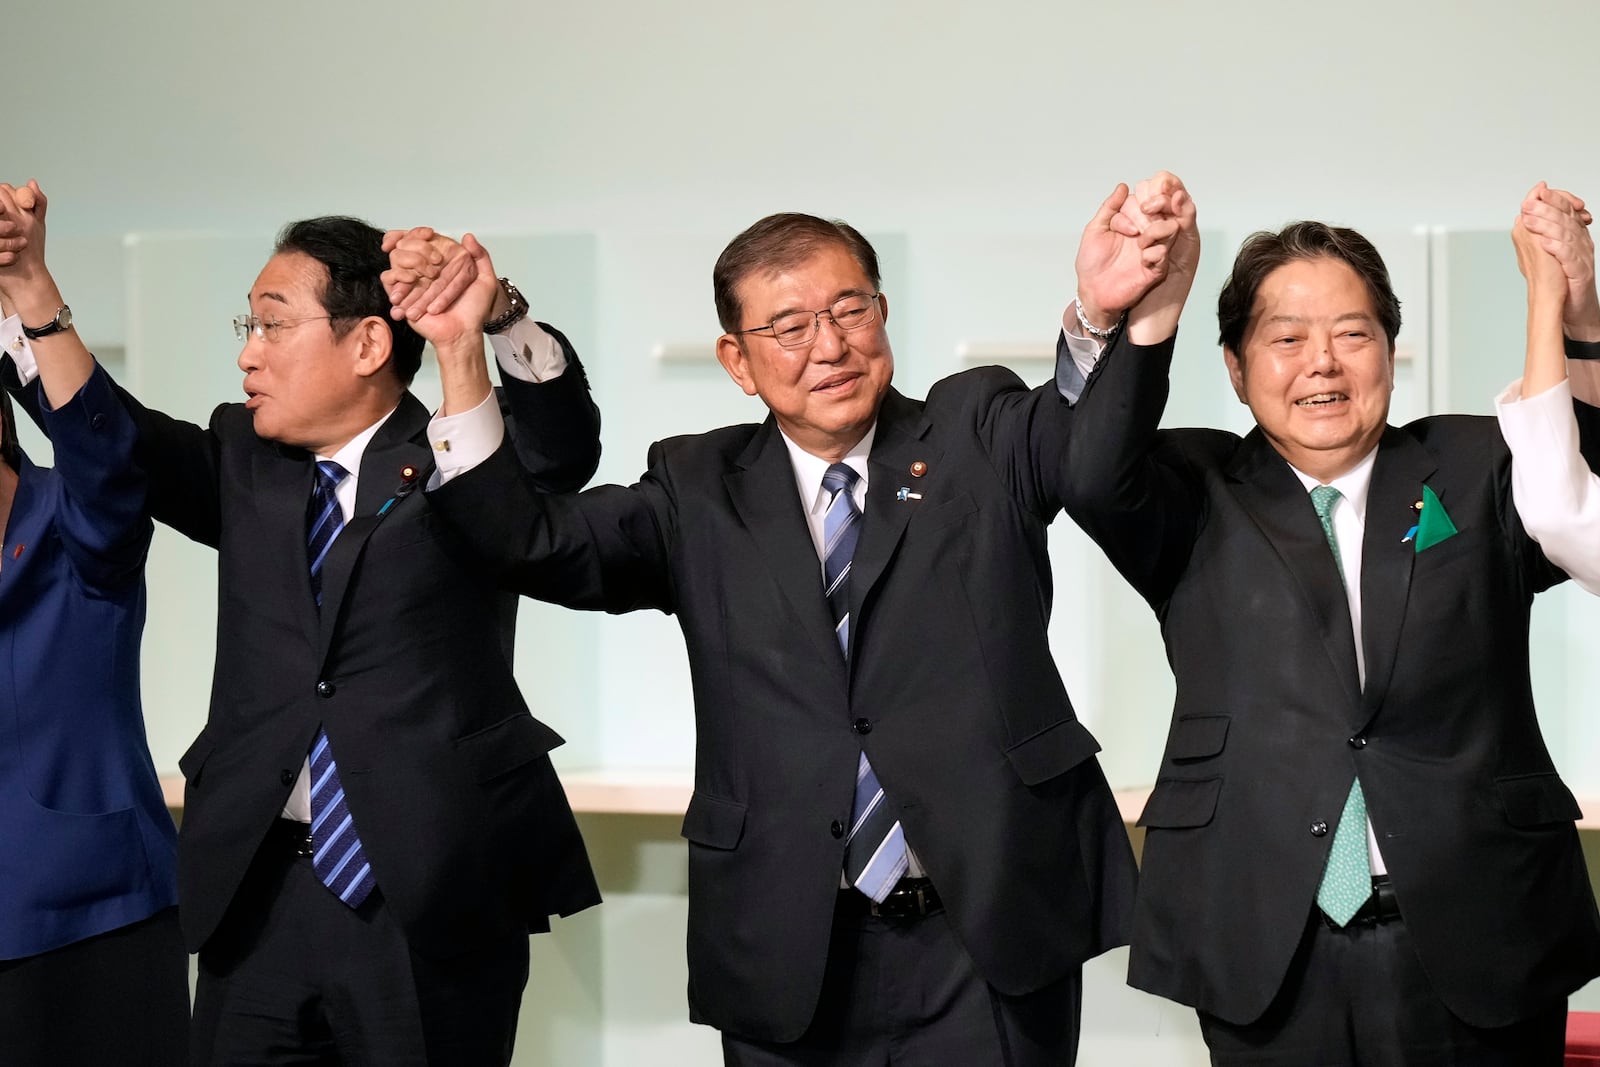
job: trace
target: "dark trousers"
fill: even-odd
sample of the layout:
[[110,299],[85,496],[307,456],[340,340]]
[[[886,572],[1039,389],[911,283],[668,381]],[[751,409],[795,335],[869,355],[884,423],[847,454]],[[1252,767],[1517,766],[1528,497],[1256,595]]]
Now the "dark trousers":
[[190,1060],[195,1067],[306,1064],[394,1067],[428,1064],[473,1067],[507,1064],[511,1056],[522,992],[528,976],[528,937],[523,933],[443,961],[414,953],[378,889],[358,908],[351,910],[318,881],[309,858],[294,854],[285,834],[275,831],[258,854],[220,927],[200,953]]
[[1279,994],[1261,1019],[1241,1027],[1200,1012],[1201,1028],[1216,1067],[1562,1067],[1567,1006],[1564,1001],[1512,1026],[1486,1029],[1470,1026],[1453,1015],[1436,996],[1417,956],[1403,918],[1333,930],[1314,913]]
[[799,1041],[788,1043],[758,1042],[723,1033],[724,1062],[732,1067],[951,1067],[1070,1067],[1076,1059],[1081,1007],[1081,972],[1076,970],[1041,991],[1022,997],[1005,997],[980,977],[942,913],[904,920],[876,918],[862,913],[853,890],[845,892],[835,918],[824,981],[814,1021]]
[[188,961],[174,906],[142,921],[31,957],[0,962],[0,1062],[15,1067],[176,1067],[184,1062],[189,1018]]

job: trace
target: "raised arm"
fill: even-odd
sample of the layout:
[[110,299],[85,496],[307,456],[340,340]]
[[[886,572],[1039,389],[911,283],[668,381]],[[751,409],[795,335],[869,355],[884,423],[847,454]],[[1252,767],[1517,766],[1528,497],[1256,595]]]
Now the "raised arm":
[[1525,528],[1549,559],[1591,592],[1600,594],[1600,482],[1580,453],[1578,425],[1574,415],[1563,342],[1563,331],[1585,331],[1584,293],[1594,293],[1594,247],[1587,231],[1588,215],[1575,197],[1547,189],[1542,182],[1530,195],[1511,230],[1518,263],[1527,284],[1527,346],[1523,378],[1497,400],[1497,415],[1512,456],[1513,503]]
[[[1160,234],[1168,250],[1161,269],[1127,310],[1127,322],[1100,358],[1075,407],[1066,459],[1066,508],[1070,516],[1094,538],[1121,573],[1151,603],[1164,601],[1186,560],[1198,519],[1197,495],[1184,476],[1177,458],[1159,451],[1157,429],[1168,394],[1168,376],[1177,323],[1194,278],[1200,250],[1195,207],[1181,181],[1165,172],[1139,185],[1118,211],[1134,231]],[[1080,260],[1079,292],[1106,291],[1103,269]],[[1064,336],[1058,347],[1058,360],[1067,344]]]
[[581,361],[567,338],[555,328],[528,318],[529,304],[507,279],[496,279],[486,252],[471,255],[465,246],[424,226],[408,231],[391,231],[384,239],[392,264],[384,279],[396,316],[412,320],[449,313],[476,283],[490,300],[479,328],[488,337],[502,380],[504,407],[516,455],[539,489],[556,492],[580,489],[594,474],[600,457],[600,419]]
[[[21,321],[6,328],[18,330],[38,377],[25,399],[54,445],[56,473],[62,493],[54,527],[79,578],[90,588],[110,589],[138,579],[148,550],[152,528],[146,509],[146,479],[133,458],[135,435],[134,424],[71,324],[70,314],[45,261],[45,218],[48,202],[35,181],[21,187],[0,184],[0,227],[20,244],[0,267],[0,306]],[[14,368],[7,368],[7,378],[15,382]]]

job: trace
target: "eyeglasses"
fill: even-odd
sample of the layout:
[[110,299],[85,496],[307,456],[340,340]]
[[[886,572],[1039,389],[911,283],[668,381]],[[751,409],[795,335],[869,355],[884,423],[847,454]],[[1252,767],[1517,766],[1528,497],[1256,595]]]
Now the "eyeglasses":
[[235,316],[232,321],[236,337],[242,341],[247,341],[251,336],[271,342],[276,340],[280,330],[297,326],[312,321],[331,321],[333,317],[328,315],[283,319],[265,319],[254,314]]
[[734,331],[734,335],[758,333],[770,334],[782,347],[791,348],[806,345],[814,340],[820,327],[820,315],[827,314],[836,327],[847,332],[869,324],[877,318],[879,293],[846,295],[821,311],[795,311],[777,317],[768,325],[740,331]]

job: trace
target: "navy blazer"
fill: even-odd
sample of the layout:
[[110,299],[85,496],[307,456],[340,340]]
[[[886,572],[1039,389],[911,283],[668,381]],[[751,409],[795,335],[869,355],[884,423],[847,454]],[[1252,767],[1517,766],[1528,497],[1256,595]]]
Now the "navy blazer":
[[41,417],[55,447],[57,467],[43,470],[23,456],[0,561],[0,830],[0,960],[31,956],[145,919],[176,902],[175,833],[148,749],[140,705],[139,658],[145,607],[143,568],[151,536],[143,476],[131,459],[136,431],[98,366],[76,398]]

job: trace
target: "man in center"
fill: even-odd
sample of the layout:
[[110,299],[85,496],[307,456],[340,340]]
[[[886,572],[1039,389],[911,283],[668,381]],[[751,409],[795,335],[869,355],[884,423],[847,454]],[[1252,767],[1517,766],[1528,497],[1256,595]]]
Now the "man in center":
[[[682,828],[689,843],[688,989],[692,1019],[720,1028],[728,1064],[886,1065],[891,1062],[1058,1065],[1075,1060],[1083,961],[1125,941],[1136,872],[1127,836],[1096,756],[1099,745],[1077,719],[1047,645],[1052,586],[1045,531],[1061,510],[1070,406],[1052,383],[1031,390],[1003,368],[972,369],[936,383],[924,402],[896,392],[876,253],[853,227],[806,215],[781,213],[759,221],[729,243],[714,268],[719,360],[736,385],[768,406],[768,419],[656,443],[639,483],[545,498],[523,479],[508,447],[428,496],[485,557],[499,555],[525,592],[573,606],[617,612],[653,608],[678,616],[690,659],[697,725],[695,788]],[[1080,258],[1114,244],[1122,254],[1095,275],[1102,287],[1146,288],[1160,275],[1164,235],[1109,241],[1120,189],[1091,223]],[[474,337],[457,352],[427,314],[414,323],[448,361],[484,362]],[[464,323],[482,319],[493,269],[485,260],[458,311]]]

